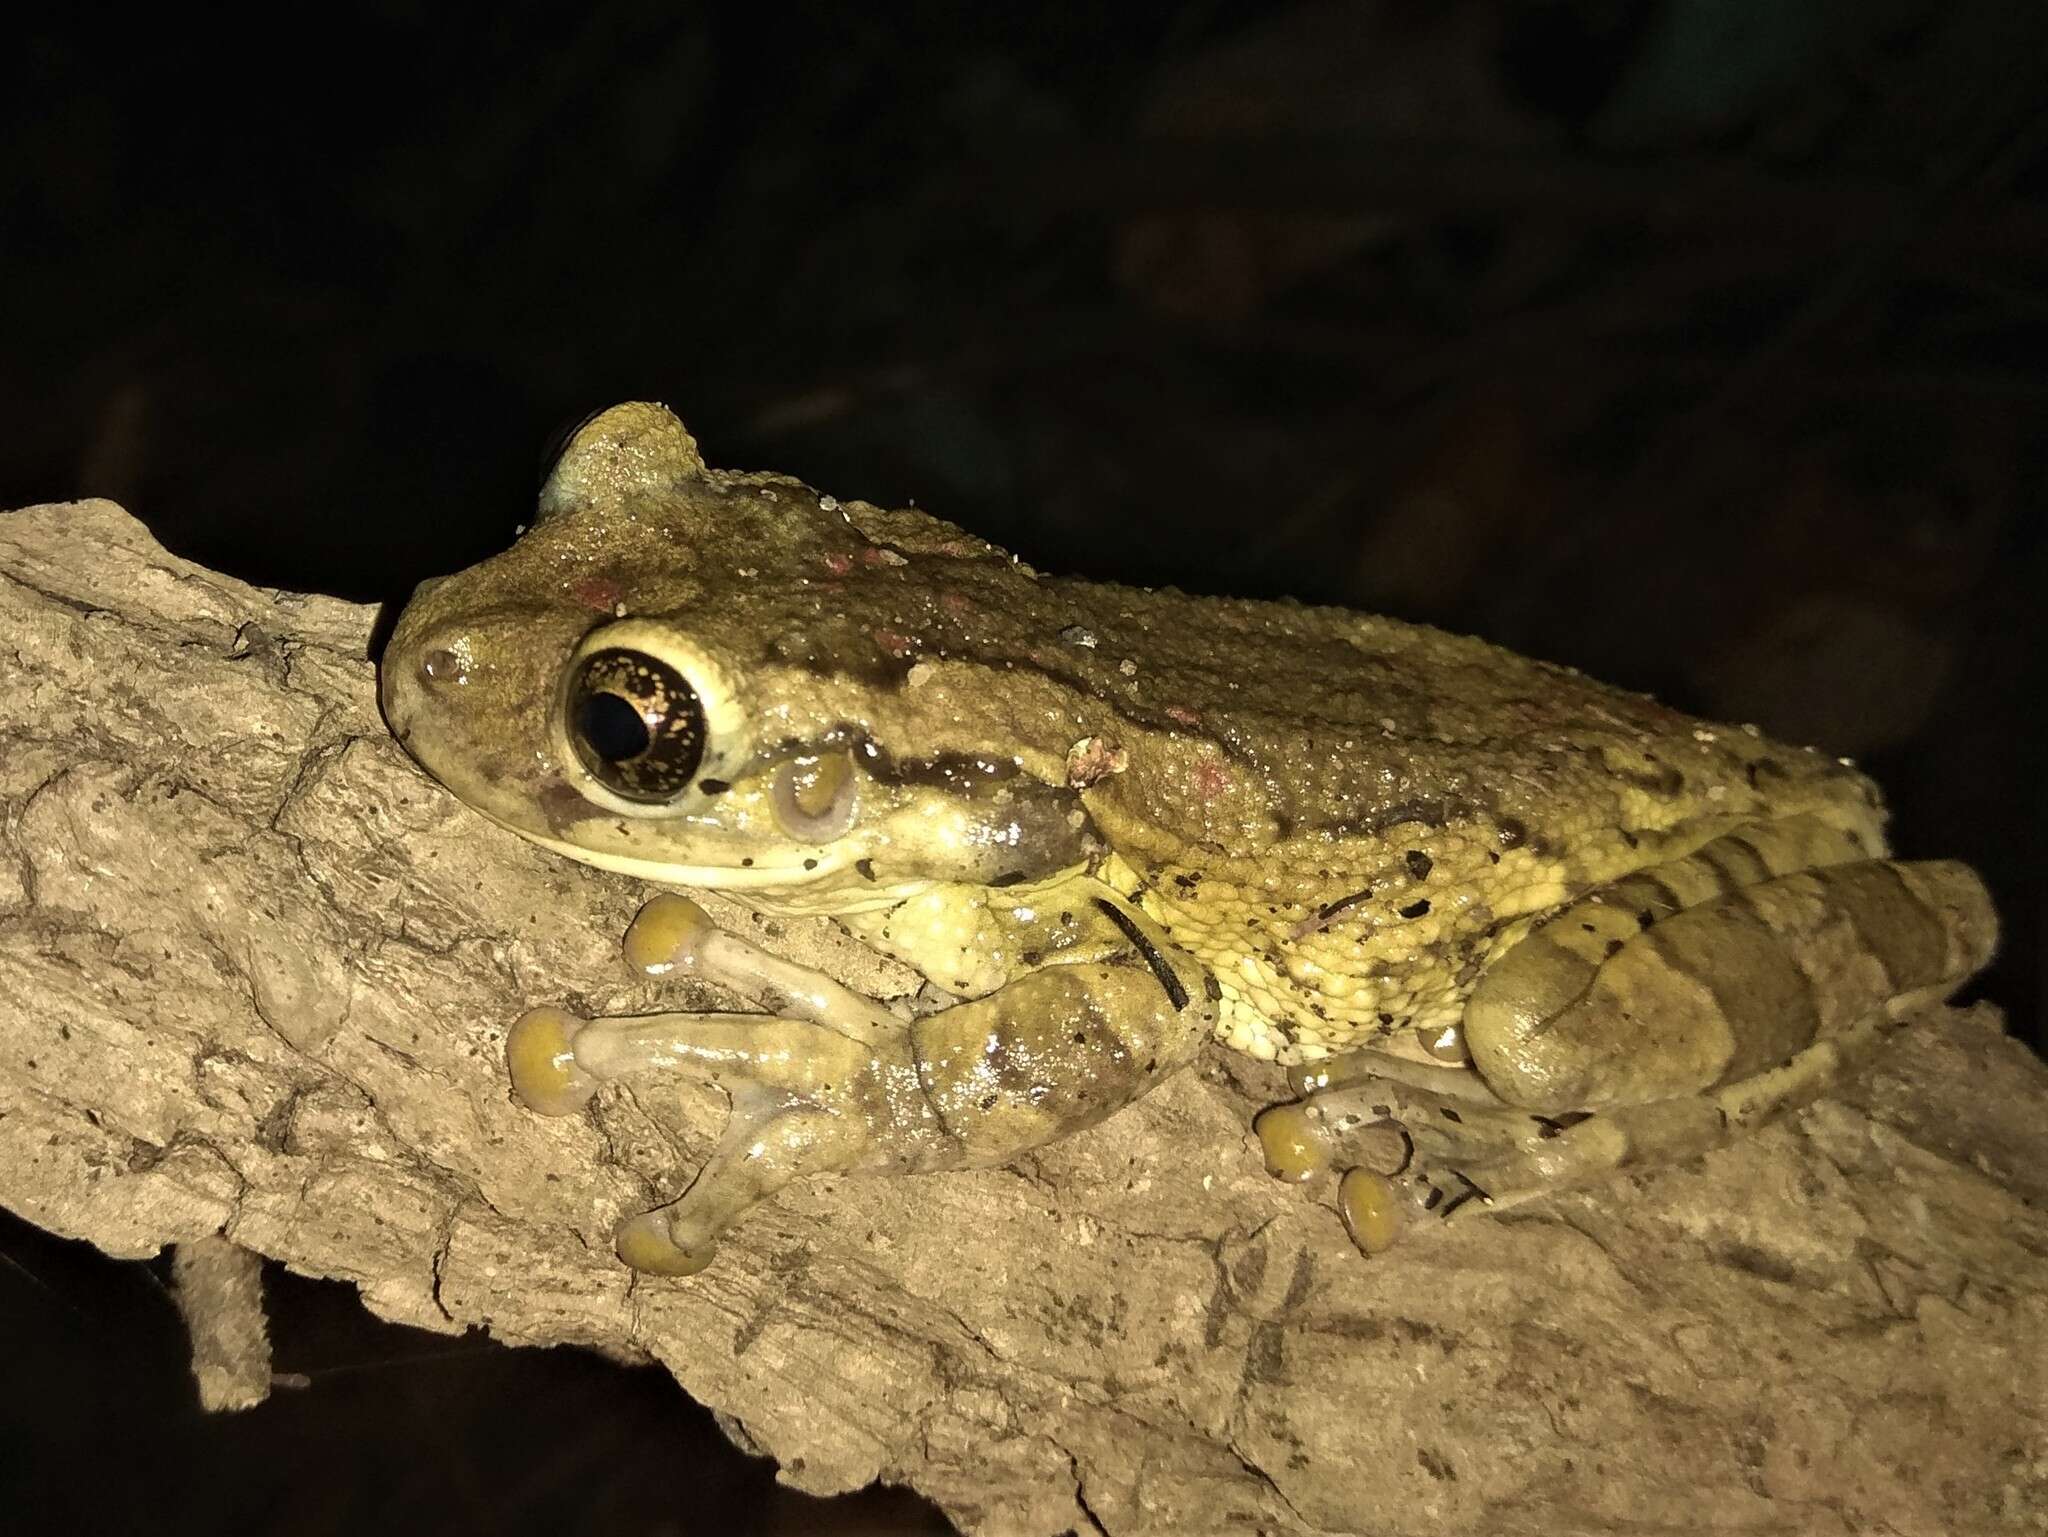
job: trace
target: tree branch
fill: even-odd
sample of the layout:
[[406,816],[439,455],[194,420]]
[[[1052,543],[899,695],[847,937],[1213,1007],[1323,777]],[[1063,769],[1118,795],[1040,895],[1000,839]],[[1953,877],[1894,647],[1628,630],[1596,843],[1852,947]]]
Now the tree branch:
[[[483,823],[414,771],[376,717],[367,609],[251,588],[170,557],[117,507],[80,502],[0,518],[0,1199],[36,1223],[128,1257],[218,1235],[305,1273],[353,1280],[375,1312],[407,1323],[656,1359],[805,1490],[831,1493],[881,1478],[915,1485],[971,1532],[1697,1530],[2033,1530],[2048,1509],[2047,1075],[1983,1011],[1932,1016],[1841,1098],[1701,1161],[1362,1260],[1326,1202],[1266,1178],[1245,1123],[1271,1082],[1221,1052],[1104,1126],[1006,1170],[909,1179],[813,1179],[747,1219],[710,1272],[684,1283],[636,1279],[609,1252],[613,1222],[682,1189],[724,1115],[717,1094],[692,1085],[605,1091],[589,1115],[547,1121],[510,1102],[500,1055],[506,1022],[535,1000],[602,1014],[657,1006],[616,953],[640,894],[629,881],[556,860]],[[883,997],[913,983],[824,923],[765,923],[713,901],[715,915]]]

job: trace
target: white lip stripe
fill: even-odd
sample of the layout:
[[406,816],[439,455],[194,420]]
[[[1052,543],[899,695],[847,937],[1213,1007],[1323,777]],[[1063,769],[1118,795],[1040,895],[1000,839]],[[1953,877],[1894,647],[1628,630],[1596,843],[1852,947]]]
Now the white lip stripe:
[[[693,866],[589,850],[567,842],[531,832],[487,812],[488,819],[525,840],[570,859],[656,884],[688,887],[718,892],[793,891],[822,882],[845,870],[849,861],[820,858],[815,869],[800,866]],[[815,904],[799,901],[789,904],[790,910],[802,913],[849,913],[891,907],[928,888],[929,881],[912,881],[883,886],[843,887],[820,895]]]

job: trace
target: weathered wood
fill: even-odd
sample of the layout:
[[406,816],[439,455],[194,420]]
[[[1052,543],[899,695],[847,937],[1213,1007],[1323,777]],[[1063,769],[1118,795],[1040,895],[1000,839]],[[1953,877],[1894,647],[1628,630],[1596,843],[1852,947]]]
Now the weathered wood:
[[[1841,1097],[1706,1160],[1361,1260],[1325,1202],[1267,1179],[1245,1121],[1271,1083],[1222,1052],[1101,1128],[998,1172],[811,1181],[753,1215],[709,1273],[684,1283],[635,1279],[609,1253],[613,1221],[682,1189],[724,1112],[703,1087],[607,1089],[588,1115],[550,1122],[511,1103],[499,1054],[505,1025],[526,1003],[558,999],[589,1013],[648,1009],[658,994],[620,963],[616,941],[642,895],[631,882],[554,859],[481,822],[413,770],[376,716],[366,608],[250,588],[169,556],[119,508],[84,502],[0,516],[0,1201],[41,1225],[129,1257],[217,1234],[305,1273],[353,1280],[375,1312],[413,1324],[655,1358],[802,1489],[829,1493],[881,1478],[915,1485],[971,1533],[1309,1531],[1410,1532],[2041,1531],[2048,1510],[2048,1074],[1982,1010],[1934,1015]],[[886,997],[913,984],[823,923],[762,923],[714,901],[715,915]]]

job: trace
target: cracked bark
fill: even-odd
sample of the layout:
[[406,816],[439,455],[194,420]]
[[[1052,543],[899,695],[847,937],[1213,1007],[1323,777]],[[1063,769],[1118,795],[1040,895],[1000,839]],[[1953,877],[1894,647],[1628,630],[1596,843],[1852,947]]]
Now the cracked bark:
[[[708,1274],[682,1284],[631,1277],[609,1254],[614,1220],[682,1189],[724,1114],[718,1095],[691,1083],[605,1092],[589,1115],[549,1122],[510,1103],[499,1056],[504,1024],[533,1000],[599,1013],[647,1010],[664,994],[625,973],[616,941],[643,894],[628,881],[551,858],[478,821],[413,771],[375,716],[367,609],[248,587],[169,557],[119,508],[80,502],[0,518],[0,1200],[36,1223],[128,1257],[219,1236],[309,1274],[352,1280],[375,1312],[409,1323],[656,1359],[798,1487],[828,1493],[880,1478],[915,1485],[976,1532],[1807,1530],[1822,1509],[1846,1531],[2038,1530],[2048,1519],[2048,1220],[2048,1075],[1981,1010],[1933,1015],[1836,1100],[1697,1162],[1362,1261],[1324,1202],[1266,1179],[1244,1123],[1269,1082],[1221,1052],[1097,1130],[1032,1156],[1025,1171],[809,1182],[754,1215]],[[916,984],[824,923],[763,922],[713,900],[718,917],[882,997]]]

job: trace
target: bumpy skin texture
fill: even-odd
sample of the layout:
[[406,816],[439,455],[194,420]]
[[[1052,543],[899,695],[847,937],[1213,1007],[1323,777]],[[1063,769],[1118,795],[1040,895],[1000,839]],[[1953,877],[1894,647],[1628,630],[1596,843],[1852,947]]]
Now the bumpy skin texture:
[[[679,1015],[643,1022],[617,1073],[678,1061],[737,1085],[735,1125],[806,1127],[785,1171],[747,1196],[817,1167],[932,1168],[999,1159],[1102,1117],[1187,1059],[1209,1032],[1254,1055],[1299,1065],[1353,1052],[1335,1074],[1301,1073],[1308,1099],[1262,1129],[1277,1172],[1302,1175],[1361,1154],[1346,1138],[1389,1116],[1316,1093],[1389,1072],[1428,1102],[1528,1109],[1548,1140],[1562,1112],[1678,1104],[1678,1116],[1616,1115],[1570,1139],[1570,1157],[1503,1133],[1525,1192],[1599,1173],[1655,1144],[1671,1155],[1715,1139],[1732,1121],[1718,1101],[1702,1134],[1666,1135],[1716,1093],[1796,1062],[1797,1073],[1736,1106],[1736,1121],[1810,1097],[1852,1038],[1983,964],[1995,926],[1981,886],[1961,867],[1883,861],[1882,808],[1869,781],[1828,757],[1692,718],[1472,639],[1340,610],[1214,599],[1053,579],[928,514],[833,501],[784,476],[710,471],[678,421],[658,406],[623,405],[586,423],[556,466],[535,524],[504,554],[416,594],[383,663],[385,712],[414,756],[473,808],[562,853],[667,884],[722,888],[770,910],[831,912],[968,1003],[904,1031],[862,1000],[788,1008],[796,978],[775,993],[825,1056],[870,1064],[865,1088],[760,1074],[762,1051],[711,1042]],[[521,1037],[528,1102],[572,1109],[604,1049],[578,1020]],[[733,1174],[713,1170],[702,1224],[674,1218],[682,1259],[621,1243],[647,1269],[696,1269],[733,1206]],[[616,681],[654,739],[684,716],[667,747],[614,742],[593,754],[583,697]],[[744,986],[756,963],[685,942],[655,958]],[[971,1048],[993,1091],[980,1097],[936,1081]],[[1354,1232],[1388,1195],[1355,1185]],[[1415,1175],[1413,1136],[1385,1177]],[[1803,907],[1781,882],[1819,877]],[[1884,871],[1857,885],[1831,867]]]

